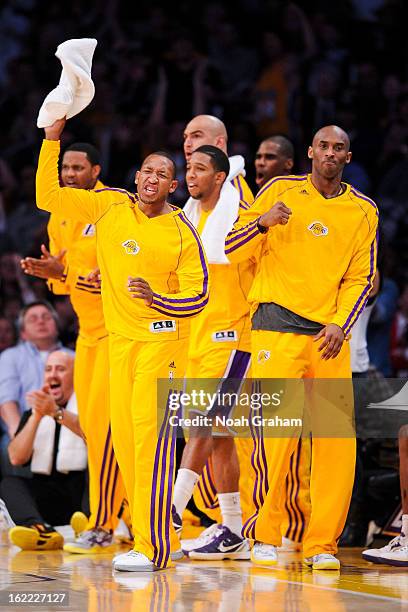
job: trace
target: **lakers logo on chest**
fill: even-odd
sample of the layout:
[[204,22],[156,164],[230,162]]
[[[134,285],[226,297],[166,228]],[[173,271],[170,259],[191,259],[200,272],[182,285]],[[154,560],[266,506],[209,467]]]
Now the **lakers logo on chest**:
[[307,228],[314,236],[318,237],[322,237],[327,236],[329,231],[327,227],[322,223],[319,221],[313,221]]

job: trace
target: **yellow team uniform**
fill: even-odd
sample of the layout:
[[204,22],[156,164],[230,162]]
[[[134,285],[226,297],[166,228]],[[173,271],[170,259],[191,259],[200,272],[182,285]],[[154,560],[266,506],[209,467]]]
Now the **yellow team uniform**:
[[[250,330],[249,307],[247,298],[254,276],[254,261],[249,260],[238,264],[209,264],[210,272],[210,297],[207,307],[193,322],[191,328],[186,379],[241,379],[247,376],[250,366]],[[240,463],[240,484],[241,502],[244,520],[250,517],[254,509],[251,493],[252,487],[250,458],[251,444],[250,439],[236,438],[235,442]],[[203,471],[194,494],[195,504],[213,519],[219,521],[220,517],[218,498],[213,476],[211,456]],[[197,229],[201,235],[211,211],[201,211]],[[240,211],[248,209],[246,203],[240,202]]]
[[[124,496],[124,487],[113,449],[110,426],[108,333],[105,327],[102,305],[101,290],[86,281],[88,274],[97,267],[95,226],[91,224],[72,220],[52,213],[48,225],[48,231],[50,242],[50,251],[54,256],[66,248],[64,275],[61,280],[50,279],[48,283],[51,290],[57,294],[68,294],[79,321],[79,333],[76,346],[74,377],[74,386],[77,398],[80,423],[86,438],[88,455],[90,516],[87,529],[91,529],[97,526],[113,531],[116,527],[119,519],[117,518]],[[95,190],[103,189],[103,185],[99,180],[95,186]]]
[[[376,266],[376,240],[378,213],[374,202],[349,185],[335,198],[325,199],[312,184],[310,175],[273,178],[261,189],[253,205],[240,216],[239,226],[230,233],[226,241],[226,253],[231,261],[240,261],[257,252],[257,272],[248,298],[253,315],[260,304],[274,303],[304,318],[322,325],[334,323],[342,328],[346,337],[363,309],[371,288]],[[355,457],[355,438],[345,437],[317,437],[312,440],[312,466],[310,484],[311,514],[304,538],[304,553],[306,557],[325,552],[336,553],[338,539],[344,526],[353,485]],[[253,378],[351,378],[349,347],[346,341],[336,359],[323,360],[312,335],[257,329],[252,334]],[[256,443],[262,447],[259,453],[263,463],[263,481],[257,483],[257,511],[244,526],[245,537],[280,546],[285,484],[291,456],[297,445],[297,438],[267,438],[261,435]],[[288,224],[274,226],[266,233],[260,233],[256,220],[278,201],[283,201],[293,212]],[[343,415],[347,433],[352,429],[352,413]]]
[[[59,142],[43,141],[37,175],[37,201],[40,208],[86,223],[94,224],[96,228],[97,259],[103,280],[102,296],[106,327],[109,333],[111,420],[113,444],[129,501],[136,550],[144,554],[157,566],[163,568],[170,565],[170,548],[179,546],[170,518],[174,471],[176,427],[171,427],[169,406],[164,406],[164,419],[158,418],[157,379],[161,377],[170,382],[175,376],[184,377],[190,317],[198,315],[208,302],[208,268],[204,252],[198,235],[181,210],[175,209],[169,214],[149,218],[140,210],[136,196],[121,189],[106,189],[91,191],[59,187],[57,167],[60,147]],[[152,306],[147,306],[142,299],[133,299],[127,285],[129,276],[144,278],[154,290]]]
[[290,459],[289,470],[286,478],[285,487],[285,494],[284,515],[281,532],[283,536],[298,544],[302,542],[309,522],[311,510],[310,493],[311,448],[311,442],[310,438],[305,437],[299,439],[297,446]]
[[240,174],[234,178],[231,183],[237,190],[239,194],[240,199],[241,207],[248,208],[254,201],[254,196],[243,175]]

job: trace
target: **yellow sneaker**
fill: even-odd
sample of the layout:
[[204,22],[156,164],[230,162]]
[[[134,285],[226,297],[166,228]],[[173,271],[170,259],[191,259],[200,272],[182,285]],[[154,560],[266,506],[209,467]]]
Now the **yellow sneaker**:
[[259,565],[270,566],[277,565],[278,561],[277,548],[276,546],[256,541],[253,546],[251,550],[251,555],[250,557],[252,562]]
[[340,570],[340,563],[338,559],[331,554],[325,553],[321,553],[308,558],[304,558],[304,562],[306,565],[311,566],[313,570]]
[[77,511],[72,516],[70,520],[70,524],[74,532],[76,538],[84,531],[86,530],[88,523],[88,519],[83,512]]
[[12,528],[9,532],[9,538],[11,543],[19,547],[23,550],[51,550],[60,549],[63,547],[64,541],[63,536],[52,528],[39,524],[37,524],[30,527],[17,526]]
[[117,550],[117,546],[113,538],[113,534],[101,528],[96,528],[84,531],[76,538],[74,542],[69,542],[64,545],[64,551],[72,553],[83,554],[100,554]]

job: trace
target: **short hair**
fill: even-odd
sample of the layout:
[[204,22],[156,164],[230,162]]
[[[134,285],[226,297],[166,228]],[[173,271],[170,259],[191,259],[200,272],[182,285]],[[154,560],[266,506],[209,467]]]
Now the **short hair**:
[[210,158],[211,163],[213,167],[216,171],[224,172],[227,178],[230,171],[230,165],[228,157],[221,149],[212,145],[202,145],[192,152],[194,153],[202,153],[208,155]]
[[88,160],[92,165],[100,165],[100,152],[96,147],[91,144],[87,143],[77,142],[79,143],[74,143],[70,145],[65,149],[64,153],[70,151],[81,152],[85,153]]
[[278,134],[267,138],[263,140],[261,144],[265,142],[273,142],[279,145],[280,151],[285,158],[294,160],[294,147],[291,141],[286,137],[282,135]]
[[55,322],[58,330],[59,328],[59,318],[57,313],[53,306],[49,302],[45,300],[37,300],[25,305],[21,310],[18,317],[17,323],[17,327],[19,332],[24,328],[24,320],[25,316],[30,309],[36,306],[44,306],[49,311],[53,318]]
[[172,166],[172,179],[175,179],[177,174],[177,170],[176,163],[169,153],[168,152],[163,150],[158,150],[160,151],[155,151],[146,156],[143,161],[142,164],[143,165],[146,159],[154,155],[164,157],[170,161]]

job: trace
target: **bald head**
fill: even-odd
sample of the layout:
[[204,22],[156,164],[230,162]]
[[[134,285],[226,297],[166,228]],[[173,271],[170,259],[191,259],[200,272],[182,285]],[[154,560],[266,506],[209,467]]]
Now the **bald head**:
[[73,379],[74,359],[73,355],[63,351],[54,351],[48,356],[45,367],[44,382],[49,388],[50,393],[54,399],[58,406],[62,406],[66,404],[73,393]]
[[225,153],[227,153],[227,132],[224,123],[216,117],[211,115],[198,115],[191,120],[187,125],[184,131],[184,150],[187,161],[194,150],[203,145],[212,145],[219,148]]
[[342,142],[345,146],[347,153],[350,149],[350,140],[348,135],[343,129],[339,127],[334,125],[326,126],[319,129],[315,134],[313,138],[312,144],[313,148],[317,142],[322,141],[333,141]]
[[318,180],[322,179],[335,183],[341,181],[344,166],[351,162],[350,140],[348,134],[338,126],[330,125],[322,128],[317,131],[313,138],[312,144],[308,150],[308,156],[312,161],[312,179],[315,185]]

